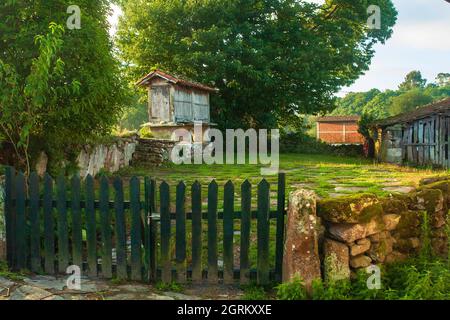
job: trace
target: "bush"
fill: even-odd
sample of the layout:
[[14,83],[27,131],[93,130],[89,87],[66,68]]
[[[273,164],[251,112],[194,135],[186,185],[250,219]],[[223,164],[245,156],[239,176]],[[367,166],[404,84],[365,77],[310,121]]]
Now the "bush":
[[305,300],[307,299],[307,295],[303,280],[299,277],[295,277],[291,282],[282,284],[276,287],[277,292],[277,296],[279,300]]
[[280,152],[285,153],[319,154],[325,154],[329,155],[331,154],[339,156],[352,156],[356,157],[361,156],[364,154],[362,145],[347,145],[333,146],[323,142],[319,141],[312,137],[302,132],[298,132],[294,133],[288,133],[282,134],[280,142]]
[[150,139],[154,137],[154,136],[150,128],[151,127],[145,126],[140,129],[139,134],[140,138],[145,139]]

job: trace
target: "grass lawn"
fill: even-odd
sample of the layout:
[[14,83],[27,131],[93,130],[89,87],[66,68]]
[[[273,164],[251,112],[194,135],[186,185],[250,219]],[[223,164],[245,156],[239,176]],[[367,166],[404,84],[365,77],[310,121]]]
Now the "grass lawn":
[[[342,157],[323,155],[283,154],[280,157],[280,170],[286,172],[287,186],[288,192],[300,187],[314,190],[320,198],[335,197],[342,195],[368,192],[383,196],[402,189],[405,193],[408,189],[403,187],[416,187],[422,178],[448,174],[447,170],[437,170],[412,168],[386,164],[377,164],[370,160],[359,158]],[[276,191],[277,185],[277,176],[261,176],[260,171],[261,165],[171,165],[163,168],[125,168],[117,174],[124,177],[139,176],[150,176],[160,181],[164,180],[174,186],[181,181],[185,182],[189,187],[194,181],[199,181],[206,190],[208,183],[214,179],[221,187],[229,180],[235,182],[237,192],[241,183],[247,179],[255,186],[264,178],[271,182],[271,191]]]
[[[416,187],[423,178],[449,174],[447,170],[418,169],[385,164],[376,164],[368,159],[321,155],[283,154],[280,158],[280,169],[286,173],[287,187],[287,192],[300,188],[312,189],[322,198],[343,196],[347,194],[363,193],[368,192],[383,196],[399,190],[407,193],[409,187]],[[223,210],[223,187],[228,180],[235,182],[235,210],[241,209],[240,184],[247,179],[253,184],[252,199],[253,210],[257,207],[256,190],[257,184],[264,178],[268,180],[271,185],[271,210],[276,210],[277,204],[277,176],[261,176],[260,170],[261,166],[255,165],[171,165],[166,167],[156,168],[126,168],[117,173],[126,180],[134,176],[148,176],[156,179],[158,183],[165,181],[171,186],[171,211],[175,212],[175,193],[176,185],[182,181],[187,185],[186,200],[186,211],[190,211],[190,187],[196,180],[202,184],[203,209],[207,210],[207,196],[208,184],[214,179],[219,185],[219,211]],[[271,220],[270,237],[270,265],[274,267],[276,231],[276,225],[275,220]],[[250,261],[254,268],[257,254],[256,249],[256,222],[253,220],[251,234]],[[239,264],[240,221],[235,221],[234,229],[236,232],[234,238],[235,263]],[[223,244],[222,221],[218,220],[218,250],[221,257]],[[207,238],[207,229],[206,224],[203,228],[203,263],[206,264]],[[173,240],[171,244],[172,251],[171,256],[175,256],[175,245]],[[190,263],[191,249],[188,244],[188,263]],[[187,232],[187,242],[191,243],[191,232]],[[187,230],[191,229],[191,222],[187,221]],[[175,226],[173,225],[171,234],[175,234]]]

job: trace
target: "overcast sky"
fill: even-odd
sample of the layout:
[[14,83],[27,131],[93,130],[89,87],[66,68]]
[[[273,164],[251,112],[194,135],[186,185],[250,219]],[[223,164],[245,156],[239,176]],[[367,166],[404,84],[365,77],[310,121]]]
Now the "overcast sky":
[[[420,70],[426,79],[432,81],[439,72],[450,72],[450,4],[444,0],[393,0],[399,14],[392,38],[384,45],[376,46],[376,53],[369,71],[348,88],[344,88],[341,95],[351,91],[367,91],[373,88],[384,89],[395,89],[409,71]],[[113,33],[121,10],[115,6],[113,17],[109,20],[113,26]],[[319,3],[324,0],[310,0]]]

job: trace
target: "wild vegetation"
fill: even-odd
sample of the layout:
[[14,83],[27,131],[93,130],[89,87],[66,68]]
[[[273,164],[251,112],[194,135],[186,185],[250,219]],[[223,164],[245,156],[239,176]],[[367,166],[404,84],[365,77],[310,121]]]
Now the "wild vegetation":
[[[342,86],[349,85],[367,70],[374,53],[374,44],[383,43],[391,36],[397,13],[391,0],[352,1],[344,0],[328,1],[323,5],[302,1],[255,0],[249,1],[210,0],[192,1],[164,0],[147,1],[133,0],[121,0],[124,14],[120,22],[117,41],[121,58],[127,64],[130,81],[135,81],[156,67],[217,87],[220,91],[212,100],[212,117],[222,128],[275,127],[288,123],[299,125],[299,114],[309,114],[332,110],[334,95]],[[379,5],[383,14],[383,22],[380,30],[370,30],[367,25],[369,5]]]
[[62,162],[71,163],[77,155],[81,145],[94,138],[109,133],[112,126],[116,124],[126,97],[125,87],[121,75],[120,65],[113,53],[113,45],[109,35],[108,17],[110,0],[77,0],[77,5],[83,8],[80,29],[71,30],[65,27],[70,16],[67,12],[67,2],[61,0],[21,1],[2,1],[0,6],[0,142],[5,141],[12,145],[15,153],[16,167],[29,172],[41,151],[45,151],[50,158],[51,172],[62,170]]

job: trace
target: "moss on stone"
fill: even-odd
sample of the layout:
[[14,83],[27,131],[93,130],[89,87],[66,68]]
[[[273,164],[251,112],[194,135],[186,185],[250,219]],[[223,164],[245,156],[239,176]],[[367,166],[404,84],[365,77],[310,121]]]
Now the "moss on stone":
[[318,202],[317,211],[318,215],[327,221],[335,223],[366,223],[376,216],[381,216],[383,213],[383,209],[377,197],[372,194],[363,194],[359,195],[355,195],[332,199],[326,199]]
[[408,211],[408,202],[404,200],[391,198],[390,199],[386,199],[382,200],[381,204],[383,209],[384,214],[400,214],[404,212]]
[[[434,215],[437,210],[437,208],[439,208],[443,209],[443,193],[444,192],[439,189],[424,189],[422,190],[415,195],[418,200],[418,204],[424,206],[424,208],[429,214]],[[423,199],[423,204],[419,199]],[[418,208],[421,209],[423,208]]]
[[446,201],[447,206],[450,205],[450,180],[446,180],[444,181],[440,181],[436,182],[426,185],[422,186],[420,190],[440,190],[442,193],[444,197],[445,203]]
[[421,217],[420,212],[412,211],[408,211],[401,213],[401,218],[399,223],[396,229],[395,234],[397,238],[403,238],[416,237],[420,235],[420,231]]

